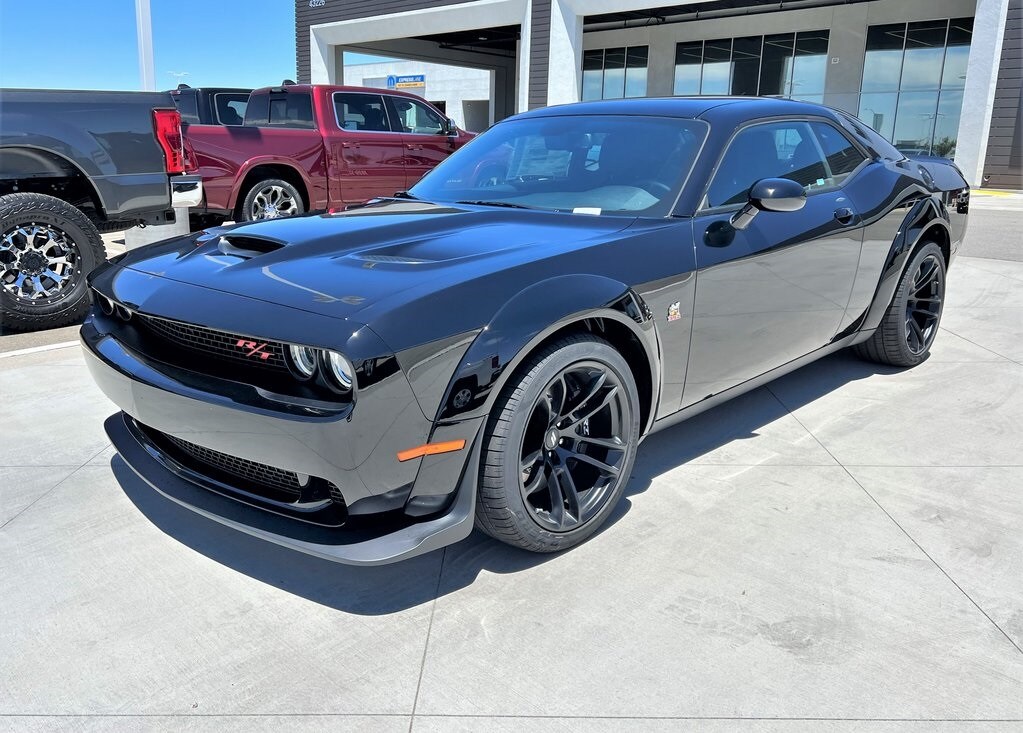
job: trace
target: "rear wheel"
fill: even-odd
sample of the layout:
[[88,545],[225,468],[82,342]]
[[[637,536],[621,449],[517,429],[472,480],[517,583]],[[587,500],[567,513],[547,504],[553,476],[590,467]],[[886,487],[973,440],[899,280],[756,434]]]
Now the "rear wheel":
[[639,433],[639,399],[635,381],[626,361],[607,341],[588,335],[573,335],[557,341],[525,362],[499,396],[485,430],[476,517],[478,526],[495,539],[536,552],[555,552],[581,543],[601,526],[621,497],[633,465]]
[[892,302],[877,329],[870,339],[854,347],[857,354],[868,360],[900,367],[914,366],[926,359],[939,329],[945,291],[945,266],[943,253],[937,243],[927,242],[916,251],[904,273]]
[[304,214],[304,207],[302,197],[299,191],[290,183],[281,179],[268,179],[257,182],[248,192],[243,202],[240,213],[242,221],[251,221],[289,217]]
[[23,331],[57,327],[74,323],[85,316],[89,302],[85,279],[87,274],[106,259],[104,245],[96,228],[83,212],[60,199],[37,193],[17,193],[0,197],[0,309],[3,331]]

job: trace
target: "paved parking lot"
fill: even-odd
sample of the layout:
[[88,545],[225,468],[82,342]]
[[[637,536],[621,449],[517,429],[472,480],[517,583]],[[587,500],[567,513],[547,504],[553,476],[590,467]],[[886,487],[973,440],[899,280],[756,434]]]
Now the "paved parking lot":
[[[581,547],[556,557],[524,554],[477,535],[458,545],[400,565],[365,569],[335,565],[261,542],[178,508],[142,484],[109,449],[101,424],[113,408],[91,384],[76,346],[0,357],[0,729],[471,731],[846,731],[1021,730],[1023,722],[1023,262],[992,258],[986,241],[971,242],[950,273],[948,304],[932,357],[916,369],[898,372],[837,354],[645,442],[623,504],[606,530]],[[1020,210],[990,200],[977,206],[971,238],[998,222],[997,247],[1019,242]]]

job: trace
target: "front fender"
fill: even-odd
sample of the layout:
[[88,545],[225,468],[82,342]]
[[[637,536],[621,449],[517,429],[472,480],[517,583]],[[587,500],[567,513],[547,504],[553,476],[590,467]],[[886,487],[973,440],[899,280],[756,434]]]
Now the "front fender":
[[540,343],[563,328],[592,319],[609,319],[627,328],[641,345],[650,369],[649,377],[655,404],[660,382],[658,347],[654,326],[640,297],[625,284],[603,276],[575,274],[551,278],[534,284],[520,292],[500,308],[488,324],[481,330],[465,352],[439,404],[424,409],[436,408],[436,422],[458,421],[482,417],[489,413],[499,393],[519,365]]

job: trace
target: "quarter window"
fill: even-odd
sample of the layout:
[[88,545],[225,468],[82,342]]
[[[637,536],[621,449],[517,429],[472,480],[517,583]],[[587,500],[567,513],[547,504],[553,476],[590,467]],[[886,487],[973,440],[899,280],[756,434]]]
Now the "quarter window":
[[270,96],[269,107],[268,125],[275,127],[314,128],[310,94],[301,93],[289,93],[279,96]]
[[720,163],[707,194],[706,207],[713,208],[744,203],[753,184],[765,178],[786,178],[800,183],[808,193],[840,185],[865,158],[843,135],[830,125],[815,122],[792,121],[751,126],[739,132],[733,140]]

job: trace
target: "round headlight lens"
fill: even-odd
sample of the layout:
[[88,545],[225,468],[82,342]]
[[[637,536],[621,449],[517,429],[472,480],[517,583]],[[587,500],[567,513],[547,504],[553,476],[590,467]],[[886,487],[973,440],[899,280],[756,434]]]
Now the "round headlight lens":
[[352,388],[354,381],[354,375],[355,371],[353,366],[349,360],[341,354],[330,350],[327,354],[327,361],[331,377],[340,388],[347,391]]
[[309,379],[315,374],[317,361],[315,350],[305,346],[289,345],[289,352],[290,360],[297,375],[303,379]]

